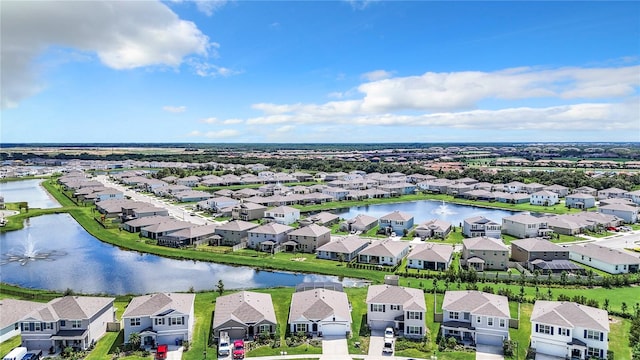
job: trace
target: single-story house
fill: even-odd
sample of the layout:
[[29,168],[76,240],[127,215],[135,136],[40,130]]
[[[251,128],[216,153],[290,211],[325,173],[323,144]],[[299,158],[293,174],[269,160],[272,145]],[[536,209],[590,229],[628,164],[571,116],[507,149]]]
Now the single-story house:
[[364,249],[358,254],[358,262],[362,263],[380,265],[387,265],[394,266],[400,264],[402,260],[408,253],[410,247],[408,242],[404,241],[395,241],[388,239],[383,240],[374,240]]
[[242,291],[227,295],[221,296],[216,299],[213,320],[213,334],[214,338],[219,339],[221,330],[227,332],[231,339],[251,339],[261,334],[267,334],[272,335],[276,333],[277,327],[277,321],[271,295],[263,293],[248,291]]
[[419,237],[423,239],[430,238],[437,238],[442,239],[446,238],[452,229],[452,225],[450,222],[438,219],[432,219],[418,225],[415,229],[415,236]]
[[352,323],[350,306],[346,293],[322,288],[317,288],[293,293],[290,308],[288,324],[291,333],[301,333],[326,336],[348,336],[351,331],[351,323]]
[[611,274],[635,273],[640,271],[640,257],[628,251],[604,247],[593,243],[571,245],[568,247],[570,259],[582,264],[593,267]]
[[317,258],[322,259],[349,262],[357,257],[357,255],[369,245],[370,240],[361,238],[355,235],[351,235],[333,240],[326,244],[317,248],[316,251]]
[[448,244],[429,243],[422,243],[415,245],[407,257],[407,268],[423,269],[432,270],[446,271],[449,267],[453,258],[453,252],[454,248]]

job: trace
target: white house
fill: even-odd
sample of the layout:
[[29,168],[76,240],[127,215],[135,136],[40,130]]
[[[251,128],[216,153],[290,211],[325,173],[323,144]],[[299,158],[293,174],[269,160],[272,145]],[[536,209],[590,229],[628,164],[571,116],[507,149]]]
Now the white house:
[[133,298],[122,315],[124,326],[124,340],[128,343],[131,333],[139,333],[142,346],[150,346],[160,344],[173,344],[176,340],[191,341],[193,334],[193,328],[195,319],[194,312],[194,306],[195,294],[169,293],[157,293]]
[[52,300],[43,307],[36,309],[21,319],[21,333],[22,345],[30,350],[40,350],[47,351],[53,347],[55,351],[60,351],[68,346],[85,350],[95,343],[106,333],[108,322],[115,322],[114,298],[79,296],[66,296]]
[[546,217],[536,217],[529,214],[516,214],[508,217],[504,217],[502,221],[502,233],[517,237],[522,239],[543,236],[547,235],[553,232],[548,226]]
[[350,334],[352,321],[350,306],[347,296],[344,292],[320,288],[297,292],[292,295],[289,316],[289,326],[291,333],[299,333],[297,332],[316,334],[322,334],[322,336],[346,336]]
[[410,247],[409,243],[405,241],[394,241],[387,239],[379,241],[373,241],[363,250],[358,255],[358,262],[362,263],[380,265],[387,265],[394,266],[400,263],[404,257],[408,254]]
[[483,236],[495,238],[499,239],[501,236],[501,225],[483,216],[477,216],[465,219],[464,218],[463,227],[463,234],[467,237],[479,237]]
[[536,350],[536,354],[541,354],[559,357],[576,359],[607,358],[609,325],[607,311],[571,302],[547,301],[539,300],[535,302],[531,317],[532,330],[531,335],[531,347]]
[[386,285],[370,285],[367,292],[366,305],[367,303],[367,324],[373,330],[383,330],[387,327],[393,327],[398,332],[402,334],[406,337],[420,338],[425,335],[426,305],[423,291],[419,289],[398,286],[385,284]]
[[286,206],[280,206],[265,211],[264,217],[272,219],[277,223],[285,225],[289,225],[296,222],[300,219],[300,210],[298,209]]
[[443,320],[441,326],[443,336],[447,337],[451,336],[463,342],[496,346],[502,346],[504,340],[509,339],[509,327],[510,311],[507,297],[483,292],[468,291],[446,291],[444,297],[442,305],[443,313]]
[[429,242],[427,243],[421,243],[415,245],[407,257],[407,268],[423,269],[445,271],[448,269],[453,257],[454,247],[448,244],[441,244]]
[[530,204],[534,205],[547,206],[553,206],[559,202],[559,198],[557,193],[550,191],[543,190],[531,194],[530,200]]
[[599,212],[605,214],[613,215],[622,219],[625,223],[632,224],[636,223],[638,220],[638,207],[630,205],[620,204],[609,204],[611,205],[600,206],[598,209]]
[[569,251],[569,258],[577,262],[593,267],[611,274],[634,273],[640,271],[640,257],[628,251],[604,247],[593,243],[587,243],[585,244],[573,245],[568,247]]

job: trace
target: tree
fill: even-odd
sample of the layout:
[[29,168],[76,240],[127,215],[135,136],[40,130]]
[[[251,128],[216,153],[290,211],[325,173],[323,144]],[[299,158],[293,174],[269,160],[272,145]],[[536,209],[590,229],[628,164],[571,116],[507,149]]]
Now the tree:
[[622,302],[621,307],[621,309],[622,313],[626,315],[628,307],[626,303],[627,302]]
[[220,296],[224,293],[224,284],[222,280],[223,279],[219,279],[217,284],[216,287],[216,289]]
[[139,349],[141,344],[141,338],[139,333],[135,332],[130,334],[129,339],[128,341],[132,348],[133,349]]

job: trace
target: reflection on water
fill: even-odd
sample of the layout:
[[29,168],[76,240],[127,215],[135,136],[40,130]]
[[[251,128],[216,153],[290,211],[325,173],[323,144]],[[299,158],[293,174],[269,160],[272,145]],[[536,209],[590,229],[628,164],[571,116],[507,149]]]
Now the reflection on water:
[[[226,289],[235,289],[282,286],[294,286],[303,281],[338,281],[337,277],[307,274],[296,274],[280,272],[259,271],[246,267],[237,267],[207,262],[176,260],[124,250],[101,242],[89,234],[68,214],[42,216],[31,219],[30,224],[22,230],[0,234],[0,245],[3,254],[24,252],[29,236],[33,239],[35,246],[33,250],[37,253],[40,249],[54,250],[67,255],[57,257],[51,261],[29,261],[23,266],[18,262],[7,262],[1,266],[2,281],[30,288],[38,288],[62,291],[68,288],[77,292],[119,294],[133,293],[137,294],[164,291],[186,291],[193,287],[196,291],[214,289],[219,280],[223,280]],[[345,279],[344,286],[353,285],[353,280]]]
[[12,181],[10,182],[0,183],[0,195],[4,196],[5,203],[16,202],[20,202],[27,201],[30,208],[53,208],[60,207],[60,204],[51,197],[39,184],[44,180],[40,179],[29,179],[31,180]]
[[483,208],[473,206],[461,205],[436,201],[425,200],[421,201],[389,204],[380,204],[365,206],[353,207],[336,211],[335,214],[343,218],[348,219],[352,218],[360,214],[364,214],[378,218],[388,214],[394,211],[399,211],[407,213],[414,216],[414,223],[418,224],[435,218],[445,220],[451,222],[454,226],[458,226],[467,218],[479,215],[500,223],[502,218],[517,213],[513,211]]

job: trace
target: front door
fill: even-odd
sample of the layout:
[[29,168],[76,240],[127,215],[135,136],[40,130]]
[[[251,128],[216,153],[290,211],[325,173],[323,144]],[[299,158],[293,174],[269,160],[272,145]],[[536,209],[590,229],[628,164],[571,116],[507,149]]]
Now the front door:
[[312,326],[312,332],[317,332],[318,330],[318,325],[317,323],[313,323]]

